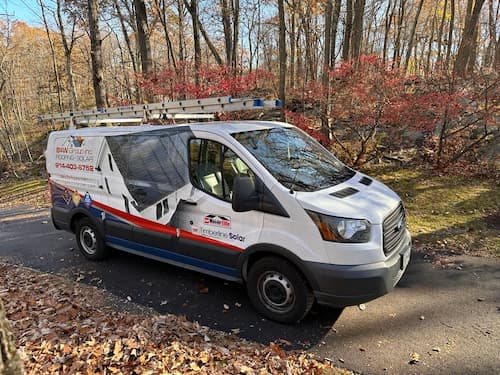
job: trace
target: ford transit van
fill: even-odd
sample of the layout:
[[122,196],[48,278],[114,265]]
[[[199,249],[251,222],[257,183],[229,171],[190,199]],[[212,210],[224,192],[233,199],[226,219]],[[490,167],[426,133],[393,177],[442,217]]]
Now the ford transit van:
[[245,121],[166,126],[142,126],[76,129],[52,132],[49,137],[46,156],[52,205],[51,212],[55,228],[75,233],[78,246],[83,255],[90,260],[100,260],[106,257],[109,247],[245,284],[251,302],[262,315],[276,321],[287,323],[300,321],[309,311],[313,303],[341,307],[368,302],[391,291],[401,278],[410,259],[411,241],[406,225],[404,205],[397,194],[380,182],[348,167],[307,134],[292,125],[275,122]]

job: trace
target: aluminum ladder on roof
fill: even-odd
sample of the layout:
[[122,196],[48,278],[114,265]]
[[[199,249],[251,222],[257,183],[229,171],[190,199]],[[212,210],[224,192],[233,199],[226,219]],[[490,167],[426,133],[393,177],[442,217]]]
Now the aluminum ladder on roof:
[[233,98],[229,96],[219,97],[201,99],[195,99],[126,106],[113,107],[94,110],[72,111],[43,115],[39,116],[39,122],[54,122],[69,121],[71,129],[76,124],[92,124],[139,122],[146,122],[150,119],[182,119],[213,119],[216,112],[223,112],[262,109],[274,109],[282,107],[280,100],[265,100],[258,98]]

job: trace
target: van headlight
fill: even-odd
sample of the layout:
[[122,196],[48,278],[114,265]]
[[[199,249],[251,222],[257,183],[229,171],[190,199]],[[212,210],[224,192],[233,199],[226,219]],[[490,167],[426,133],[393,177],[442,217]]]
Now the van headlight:
[[324,241],[328,241],[348,243],[364,243],[370,241],[370,229],[371,225],[367,220],[353,219],[331,216],[322,214],[312,211],[306,210],[306,211],[318,228]]

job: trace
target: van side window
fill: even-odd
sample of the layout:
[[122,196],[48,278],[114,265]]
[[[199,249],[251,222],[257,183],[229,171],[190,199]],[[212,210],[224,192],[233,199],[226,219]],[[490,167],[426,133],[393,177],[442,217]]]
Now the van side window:
[[192,183],[197,188],[226,201],[231,201],[233,184],[234,180],[237,175],[245,175],[254,178],[254,174],[249,168],[230,148],[215,141],[198,139],[192,139],[189,144],[190,166],[190,175]]
[[116,167],[122,175],[132,199],[130,203],[140,211],[142,211],[159,203],[182,187],[189,183],[189,178],[187,166],[188,160],[186,152],[188,140],[193,134],[181,129],[177,131],[173,130],[160,129],[163,133],[158,135],[151,131],[144,134],[129,134],[121,136],[114,136],[107,139]]

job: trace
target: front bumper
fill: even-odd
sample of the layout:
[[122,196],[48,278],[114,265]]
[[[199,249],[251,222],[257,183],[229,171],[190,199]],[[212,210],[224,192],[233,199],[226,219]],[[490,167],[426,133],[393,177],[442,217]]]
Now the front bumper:
[[399,246],[385,261],[371,264],[349,266],[337,265],[313,262],[305,262],[304,266],[308,268],[308,275],[314,275],[315,281],[313,288],[316,299],[319,304],[335,307],[342,307],[360,304],[370,301],[391,291],[399,281],[405,271],[409,261],[411,252],[411,239],[408,232]]

